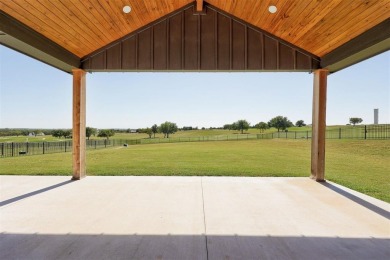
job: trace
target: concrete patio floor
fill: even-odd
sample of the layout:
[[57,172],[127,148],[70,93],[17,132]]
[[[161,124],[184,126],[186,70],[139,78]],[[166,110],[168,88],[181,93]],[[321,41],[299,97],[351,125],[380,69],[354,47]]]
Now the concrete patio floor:
[[70,177],[62,176],[0,176],[0,224],[1,228],[0,249],[0,259],[390,259],[390,204],[348,189],[330,182],[322,184],[306,178],[261,178],[225,177],[88,177],[80,181],[69,181]]

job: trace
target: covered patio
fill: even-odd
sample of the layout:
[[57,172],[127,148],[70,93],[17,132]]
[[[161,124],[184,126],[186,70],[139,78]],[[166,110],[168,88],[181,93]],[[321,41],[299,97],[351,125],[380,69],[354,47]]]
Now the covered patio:
[[[91,1],[8,1],[0,0],[0,43],[73,75],[73,168],[72,177],[12,176],[1,176],[1,230],[0,259],[315,259],[390,259],[390,208],[388,204],[330,182],[325,182],[325,140],[327,76],[390,49],[390,1],[296,1],[292,0],[266,1],[203,0],[153,1],[129,0]],[[313,105],[311,165],[311,178],[164,177],[87,177],[85,142],[87,72],[148,72],[152,71],[245,72],[313,72]]]
[[212,0],[148,1],[135,0],[129,1],[82,1],[32,2],[18,1],[0,1],[0,43],[11,48],[73,75],[73,168],[72,179],[77,180],[86,177],[86,118],[87,72],[169,72],[177,71],[220,72],[313,72],[312,138],[311,161],[311,178],[320,182],[325,181],[325,144],[327,79],[328,75],[390,49],[390,3],[386,1],[357,2],[353,0],[324,2],[284,0],[275,2],[271,0],[225,1]]
[[388,259],[390,255],[389,239],[390,225],[389,204],[330,182],[320,184],[307,178],[254,178],[232,177],[90,177],[80,182],[69,181],[69,177],[15,176],[1,176],[1,218],[0,259],[316,259]]

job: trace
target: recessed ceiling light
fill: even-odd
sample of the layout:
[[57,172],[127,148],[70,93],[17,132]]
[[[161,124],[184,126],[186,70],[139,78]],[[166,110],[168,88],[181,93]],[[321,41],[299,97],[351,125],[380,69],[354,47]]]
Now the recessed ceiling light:
[[273,5],[271,5],[271,7],[270,5],[268,9],[270,13],[276,13],[277,11],[277,7]]
[[131,7],[129,6],[124,6],[123,8],[123,12],[127,14],[128,13],[130,13],[131,9]]

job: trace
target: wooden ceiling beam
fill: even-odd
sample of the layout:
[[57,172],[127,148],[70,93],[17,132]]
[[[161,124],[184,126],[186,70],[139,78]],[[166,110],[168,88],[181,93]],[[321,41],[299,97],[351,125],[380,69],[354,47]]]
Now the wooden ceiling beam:
[[[32,57],[37,58],[50,65],[65,71],[70,72],[69,68],[79,68],[81,63],[80,58],[75,55],[56,43],[35,31],[23,24],[7,14],[0,10],[0,30],[6,34],[0,37],[0,44],[7,46],[27,55]],[[26,50],[22,49],[14,48],[7,43],[10,38],[13,38],[30,46],[52,57],[52,58],[45,60],[39,59],[38,57],[34,57],[34,53],[29,53],[27,49]]]
[[346,43],[342,45],[326,55],[321,58],[321,68],[328,68],[330,72],[334,72],[352,65],[388,50],[390,50],[390,17],[384,21]]
[[203,0],[196,0],[196,11],[199,12],[203,12]]

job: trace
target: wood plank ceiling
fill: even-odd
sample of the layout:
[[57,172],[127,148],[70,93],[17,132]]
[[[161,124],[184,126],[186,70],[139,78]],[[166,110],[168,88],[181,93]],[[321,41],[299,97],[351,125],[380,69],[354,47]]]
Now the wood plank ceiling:
[[[259,1],[255,0],[241,1],[209,0],[207,2],[248,22],[280,38],[314,54],[321,57],[343,44],[390,17],[390,0],[369,0],[365,1],[361,0],[328,0],[324,1],[292,0],[263,0]],[[267,11],[269,6],[273,4],[278,8],[277,14],[272,14]]]
[[[193,2],[193,0],[160,0],[154,1],[132,0],[32,0],[0,0],[0,10],[4,11],[26,25],[50,39],[79,57],[82,57],[110,43],[171,12],[184,6],[189,3]],[[132,9],[129,14],[125,14],[122,10],[125,5],[129,5]]]
[[[194,2],[193,0],[85,0],[0,0],[0,10],[13,17],[29,27],[50,39],[77,56],[81,58],[93,52],[182,7]],[[390,0],[319,0],[315,1],[303,0],[206,0],[205,2],[237,17],[248,23],[301,48],[317,56],[321,57],[390,17]],[[268,13],[269,5],[275,5],[279,10],[274,14]],[[132,10],[127,14],[123,13],[122,8],[126,5],[131,6]]]

